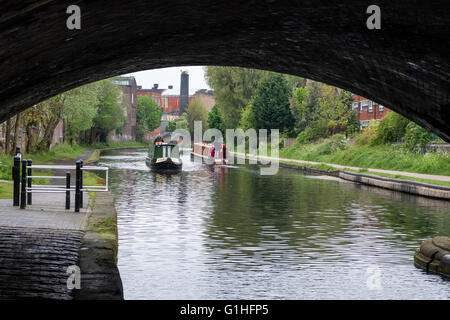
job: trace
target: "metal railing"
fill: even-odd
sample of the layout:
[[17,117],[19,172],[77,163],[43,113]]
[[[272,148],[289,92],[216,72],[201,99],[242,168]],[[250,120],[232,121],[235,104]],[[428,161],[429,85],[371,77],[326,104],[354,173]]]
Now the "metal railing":
[[[14,183],[13,190],[13,206],[20,206],[21,209],[25,209],[27,204],[32,206],[32,193],[65,193],[65,208],[70,210],[70,193],[75,192],[75,212],[79,212],[83,205],[83,192],[108,192],[108,174],[109,172],[107,167],[93,166],[83,166],[83,160],[76,161],[75,166],[65,165],[33,165],[31,160],[22,159],[19,148],[14,159],[14,164],[12,170],[12,175]],[[83,171],[105,171],[105,185],[100,186],[88,185],[83,184]],[[65,179],[65,185],[47,185],[33,184],[33,179]],[[66,174],[62,176],[33,175],[33,169],[42,170],[66,170]],[[71,174],[70,170],[75,170],[75,185],[71,186]]]

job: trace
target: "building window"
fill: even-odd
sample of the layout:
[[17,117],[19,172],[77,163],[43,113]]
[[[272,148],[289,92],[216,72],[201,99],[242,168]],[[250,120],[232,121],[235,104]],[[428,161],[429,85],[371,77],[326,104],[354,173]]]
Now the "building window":
[[369,103],[369,111],[368,109],[369,113],[373,112],[373,103],[371,100]]
[[358,108],[359,104],[358,102],[353,102],[352,105],[352,109],[354,109]]
[[367,107],[369,104],[369,100],[365,100],[361,101],[361,107]]
[[383,112],[384,108],[384,106],[380,104],[379,107],[379,112]]

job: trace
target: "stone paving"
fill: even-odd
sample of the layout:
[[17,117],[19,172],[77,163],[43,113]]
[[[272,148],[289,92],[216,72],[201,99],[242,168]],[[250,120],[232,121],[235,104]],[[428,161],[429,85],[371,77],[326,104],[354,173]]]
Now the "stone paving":
[[[26,209],[21,209],[12,205],[12,199],[0,199],[0,299],[72,299],[72,292],[67,287],[67,268],[72,265],[77,265],[79,261],[79,251],[87,221],[87,213],[85,209],[81,209],[79,213],[74,212],[74,198],[72,192],[71,209],[65,211],[65,193],[34,193],[33,198],[33,205],[27,205]],[[84,204],[88,204],[88,195],[84,194]]]

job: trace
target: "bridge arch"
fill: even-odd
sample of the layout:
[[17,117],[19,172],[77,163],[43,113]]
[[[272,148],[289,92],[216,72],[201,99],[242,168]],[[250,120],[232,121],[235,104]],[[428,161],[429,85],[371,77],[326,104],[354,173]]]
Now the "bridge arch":
[[86,83],[121,74],[149,69],[187,65],[226,65],[256,68],[298,75],[337,86],[374,100],[396,111],[450,142],[450,47],[447,42],[450,31],[450,13],[445,0],[423,1],[400,0],[394,1],[378,0],[382,17],[380,30],[369,30],[366,25],[368,1],[352,0],[341,2],[330,0],[304,0],[284,2],[274,0],[241,2],[235,1],[209,1],[155,0],[151,2],[135,0],[121,1],[117,0],[75,1],[81,9],[81,30],[68,30],[66,26],[67,8],[73,1],[36,0],[32,1],[4,0],[0,14],[0,121],[9,117],[46,98]]

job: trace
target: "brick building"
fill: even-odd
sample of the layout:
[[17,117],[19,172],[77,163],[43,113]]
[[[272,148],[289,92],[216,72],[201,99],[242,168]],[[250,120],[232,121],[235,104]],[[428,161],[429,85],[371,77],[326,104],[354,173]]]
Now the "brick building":
[[113,141],[135,141],[136,135],[136,115],[137,99],[138,89],[137,84],[135,78],[131,76],[127,77],[121,76],[112,81],[119,86],[120,90],[120,101],[125,105],[124,114],[126,117],[126,122],[123,129],[121,134],[115,130],[110,134],[109,139]]
[[362,130],[369,125],[371,120],[379,120],[383,118],[387,113],[391,111],[391,110],[373,101],[361,96],[354,94],[352,94],[353,99],[352,108],[357,114],[360,122],[360,127]]

